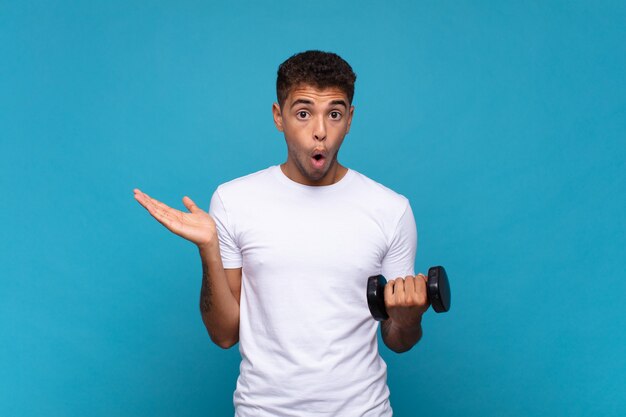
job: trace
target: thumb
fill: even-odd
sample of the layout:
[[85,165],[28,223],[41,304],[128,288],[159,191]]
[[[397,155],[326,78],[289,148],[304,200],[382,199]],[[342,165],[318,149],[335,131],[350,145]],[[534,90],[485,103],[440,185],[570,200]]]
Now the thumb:
[[184,196],[182,201],[186,208],[192,213],[194,213],[200,210],[196,204],[190,198],[186,196]]

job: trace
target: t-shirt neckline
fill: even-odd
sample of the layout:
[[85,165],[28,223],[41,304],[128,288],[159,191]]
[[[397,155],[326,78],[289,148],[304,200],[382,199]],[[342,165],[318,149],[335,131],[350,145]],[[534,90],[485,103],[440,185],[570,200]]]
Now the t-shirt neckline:
[[314,186],[302,184],[295,181],[286,176],[279,165],[273,165],[271,170],[275,177],[282,183],[295,189],[299,189],[304,191],[318,193],[332,192],[345,187],[352,179],[354,175],[354,171],[347,167],[347,171],[341,179],[335,183],[328,185],[318,186]]

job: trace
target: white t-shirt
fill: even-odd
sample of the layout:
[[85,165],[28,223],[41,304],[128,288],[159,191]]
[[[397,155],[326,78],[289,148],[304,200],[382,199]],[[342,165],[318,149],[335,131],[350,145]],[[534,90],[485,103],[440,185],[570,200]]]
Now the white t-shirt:
[[239,347],[242,358],[234,399],[236,417],[316,416],[323,417],[391,416],[386,366],[379,354],[376,334],[379,324],[370,315],[366,298],[367,277],[381,273],[389,279],[413,275],[417,240],[415,221],[407,198],[350,169],[339,182],[326,186],[308,186],[291,181],[277,165],[220,185],[212,197],[210,211],[217,225],[224,268],[242,268],[240,311]]

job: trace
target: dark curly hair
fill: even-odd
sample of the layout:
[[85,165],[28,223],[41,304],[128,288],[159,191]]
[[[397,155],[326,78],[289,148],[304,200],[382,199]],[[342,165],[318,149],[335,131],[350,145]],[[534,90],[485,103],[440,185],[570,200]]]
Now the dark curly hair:
[[302,84],[310,85],[317,88],[322,89],[330,87],[335,87],[341,89],[347,96],[351,104],[354,94],[354,84],[356,80],[356,75],[349,64],[338,55],[334,53],[315,50],[310,50],[293,55],[279,66],[276,80],[277,98],[280,106],[282,107],[291,89]]

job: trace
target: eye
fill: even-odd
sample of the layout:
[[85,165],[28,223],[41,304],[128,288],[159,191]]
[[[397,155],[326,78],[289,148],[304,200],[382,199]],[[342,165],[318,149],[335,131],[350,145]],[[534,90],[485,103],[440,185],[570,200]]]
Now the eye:
[[342,115],[341,114],[340,112],[336,111],[331,111],[329,115],[331,119],[336,120],[340,120]]
[[309,115],[310,114],[306,111],[302,110],[296,113],[297,118],[300,119],[307,119]]

